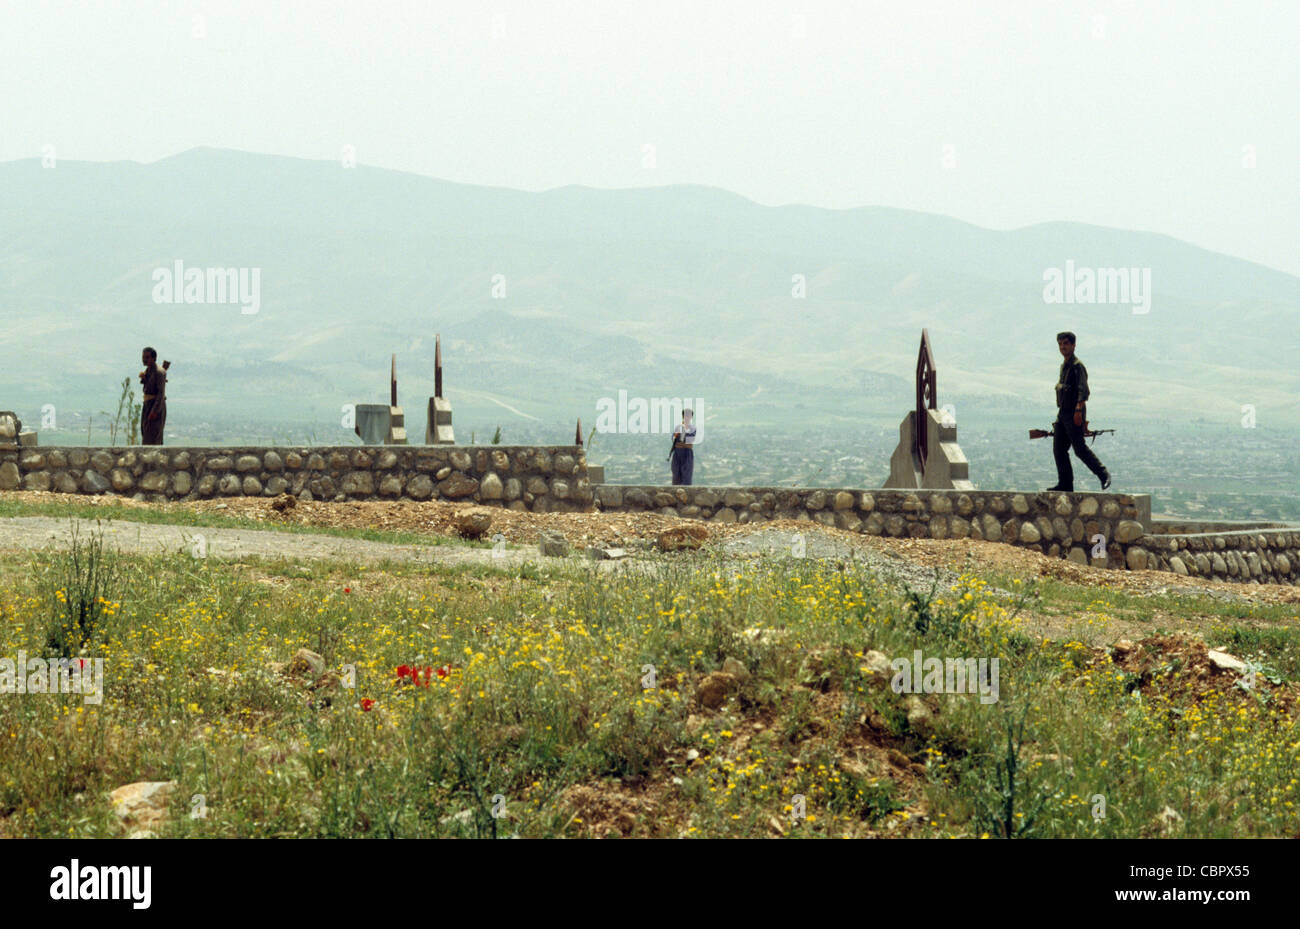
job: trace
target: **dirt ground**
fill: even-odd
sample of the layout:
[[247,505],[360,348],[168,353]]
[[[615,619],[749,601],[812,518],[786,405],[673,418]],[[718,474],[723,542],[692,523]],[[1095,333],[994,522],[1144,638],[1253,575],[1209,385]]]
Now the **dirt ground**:
[[[579,552],[589,546],[637,548],[653,541],[661,531],[685,524],[705,527],[711,542],[771,530],[822,536],[849,548],[884,553],[921,566],[960,572],[966,569],[1024,578],[1036,577],[1142,595],[1169,592],[1203,592],[1220,599],[1238,599],[1260,604],[1300,604],[1300,588],[1283,585],[1242,584],[1177,576],[1168,572],[1112,570],[1083,566],[1005,544],[970,540],[898,539],[872,536],[826,527],[810,521],[782,520],[756,522],[747,525],[710,523],[653,513],[534,513],[445,501],[358,501],[341,503],[312,501],[277,511],[271,499],[238,497],[160,504],[139,502],[117,497],[72,496],[39,492],[10,492],[5,498],[34,503],[76,505],[120,505],[126,508],[150,508],[159,512],[192,512],[240,517],[265,523],[268,530],[282,524],[316,527],[389,530],[448,537],[456,536],[455,519],[467,511],[480,510],[491,515],[490,535],[501,534],[510,544],[533,545],[544,530],[561,532]],[[5,546],[6,520],[0,520],[0,548]]]

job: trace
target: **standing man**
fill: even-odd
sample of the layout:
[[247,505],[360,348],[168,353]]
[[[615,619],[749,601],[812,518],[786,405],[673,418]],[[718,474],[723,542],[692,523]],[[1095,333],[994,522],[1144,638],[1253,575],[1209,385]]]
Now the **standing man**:
[[144,398],[141,413],[140,431],[143,445],[162,445],[166,413],[165,391],[166,377],[166,363],[160,368],[157,364],[157,352],[151,347],[145,347],[142,352],[142,362],[146,367],[139,375],[142,385]]
[[1065,331],[1057,334],[1058,348],[1064,359],[1055,389],[1058,414],[1053,430],[1053,449],[1058,475],[1057,485],[1047,490],[1073,492],[1073,471],[1069,456],[1070,448],[1099,480],[1103,491],[1111,485],[1110,474],[1085,442],[1084,431],[1086,427],[1086,402],[1090,394],[1085,367],[1075,354],[1076,337],[1073,332]]
[[697,431],[693,421],[693,410],[685,407],[682,411],[682,423],[675,427],[673,434],[673,443],[670,458],[673,485],[691,485],[693,476],[693,447],[696,437]]

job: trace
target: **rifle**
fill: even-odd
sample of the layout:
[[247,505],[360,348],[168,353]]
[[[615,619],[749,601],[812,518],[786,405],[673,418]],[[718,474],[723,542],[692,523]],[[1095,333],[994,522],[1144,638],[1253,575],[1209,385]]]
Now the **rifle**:
[[[1116,430],[1112,429],[1093,430],[1088,427],[1088,422],[1085,420],[1083,424],[1083,434],[1085,438],[1091,439],[1095,442],[1095,437],[1107,433],[1115,433]],[[1055,423],[1051,430],[1033,429],[1029,429],[1029,438],[1032,440],[1056,435],[1055,434]]]

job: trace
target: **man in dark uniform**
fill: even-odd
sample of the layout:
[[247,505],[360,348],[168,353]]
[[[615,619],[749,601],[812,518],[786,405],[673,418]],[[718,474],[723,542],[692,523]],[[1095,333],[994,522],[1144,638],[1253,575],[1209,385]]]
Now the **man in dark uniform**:
[[143,445],[162,445],[166,413],[165,391],[166,377],[165,370],[157,365],[157,352],[151,347],[145,347],[142,352],[142,362],[146,367],[139,375],[142,385],[144,398],[141,413],[140,429]]
[[1084,432],[1086,421],[1086,402],[1090,394],[1085,367],[1075,354],[1076,337],[1073,332],[1066,331],[1057,334],[1058,348],[1064,359],[1055,389],[1058,414],[1054,427],[1053,451],[1058,472],[1058,484],[1047,490],[1073,492],[1073,471],[1069,456],[1070,448],[1099,480],[1103,491],[1112,484],[1109,473],[1085,441]]

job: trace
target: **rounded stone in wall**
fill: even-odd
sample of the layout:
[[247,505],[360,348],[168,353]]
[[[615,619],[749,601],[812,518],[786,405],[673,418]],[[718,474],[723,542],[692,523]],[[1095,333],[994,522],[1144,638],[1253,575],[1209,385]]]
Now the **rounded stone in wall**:
[[862,493],[859,502],[859,508],[864,511],[869,512],[873,510],[875,506],[875,503],[873,495],[869,493]]
[[805,505],[808,510],[817,511],[825,507],[826,503],[826,494],[822,491],[815,491],[807,497]]
[[1058,494],[1055,500],[1054,508],[1056,515],[1062,517],[1071,515],[1073,508],[1069,496],[1065,494]]
[[1278,554],[1275,560],[1275,566],[1278,573],[1285,575],[1290,573],[1292,565],[1286,554]]
[[235,469],[239,472],[260,472],[262,465],[258,457],[250,454],[238,456],[235,462]]
[[172,475],[171,481],[172,487],[172,492],[177,496],[184,496],[188,494],[192,488],[192,478],[189,472],[185,471],[178,471]]
[[48,466],[52,469],[61,469],[67,466],[67,457],[64,451],[57,449],[52,449],[47,456]]
[[862,518],[850,510],[842,510],[835,513],[835,523],[836,527],[844,530],[856,532],[860,530],[862,525]]
[[957,499],[956,506],[956,511],[961,517],[969,516],[973,511],[973,503],[971,497],[966,494],[960,494]]
[[66,471],[58,471],[53,478],[53,488],[56,492],[63,493],[77,493],[79,489],[76,479],[72,475]]
[[494,472],[489,472],[481,479],[479,494],[482,501],[493,500],[499,500],[504,497],[505,491],[503,484],[499,476]]
[[[508,501],[518,500],[522,494],[522,483],[518,478],[512,477],[506,480],[504,484],[504,499]],[[613,488],[614,493],[603,499],[602,502],[611,501],[606,505],[618,505],[621,501],[621,493],[617,488]]]
[[722,523],[733,523],[737,522],[737,515],[735,511],[729,507],[724,507],[716,512],[713,518],[716,521]]
[[1130,546],[1126,553],[1126,563],[1129,570],[1143,570],[1147,568],[1148,564],[1148,554],[1146,550],[1140,546]]
[[308,470],[322,471],[326,469],[326,463],[322,455],[315,453],[309,455],[306,466]]
[[106,452],[100,451],[91,455],[90,460],[90,464],[94,469],[102,474],[106,474],[112,469],[114,461],[113,457]]
[[83,472],[80,485],[83,492],[93,494],[98,494],[107,492],[110,488],[109,483],[105,477],[95,470],[89,469]]
[[[1000,495],[995,495],[988,499],[987,508],[987,512],[993,514],[1001,514],[1007,511],[1007,504],[1005,498]],[[986,531],[986,538],[990,537]]]
[[1074,541],[1078,542],[1083,540],[1085,536],[1085,529],[1083,521],[1076,517],[1071,522],[1069,526],[1068,537]]
[[892,515],[885,521],[885,530],[890,536],[899,537],[904,534],[906,526],[906,522],[902,516],[896,515]]
[[1004,523],[1002,527],[1002,539],[1005,543],[1014,544],[1021,539],[1019,521],[1013,518]]
[[433,483],[427,474],[420,473],[416,475],[409,480],[406,487],[406,494],[416,500],[425,500],[429,498],[433,491]]
[[1088,565],[1088,556],[1086,551],[1081,547],[1071,547],[1066,559],[1077,564],[1084,565]]
[[143,476],[139,482],[139,486],[142,491],[153,493],[158,493],[164,491],[168,484],[168,476],[166,472],[160,471],[151,471]]
[[44,452],[26,451],[21,453],[19,463],[22,469],[26,471],[34,471],[44,468],[46,464]]
[[285,456],[284,462],[286,467],[291,470],[296,470],[301,468],[303,463],[303,457],[297,452],[288,452]]
[[939,539],[945,539],[948,535],[948,525],[944,516],[941,515],[931,516],[928,526],[930,538]]
[[273,450],[268,450],[264,455],[262,461],[264,468],[268,471],[281,471],[284,467],[284,462],[279,453]]
[[392,474],[388,474],[381,477],[378,491],[381,496],[390,497],[397,497],[401,495],[402,491],[402,482],[399,476]]
[[390,449],[385,449],[380,451],[375,461],[375,467],[379,470],[389,470],[398,465],[398,456],[396,452]]
[[1126,544],[1137,540],[1143,537],[1145,531],[1141,523],[1133,520],[1121,520],[1116,528],[1115,535],[1116,541]]
[[[943,493],[935,493],[930,498],[930,512],[934,514],[946,514],[951,513],[953,508],[952,501],[948,495]],[[938,539],[939,536],[932,536]]]
[[865,531],[869,534],[878,536],[882,534],[884,527],[884,517],[879,513],[875,512],[871,512],[867,518],[865,525]]
[[374,484],[373,475],[368,471],[352,471],[344,475],[338,490],[345,495],[358,496],[371,496],[374,492]]
[[1026,515],[1029,511],[1029,506],[1024,494],[1016,494],[1011,499],[1011,509],[1017,515]]
[[90,459],[90,455],[85,449],[75,448],[69,451],[69,461],[73,468],[85,468],[89,463]]
[[242,493],[242,487],[239,478],[233,474],[228,473],[221,476],[217,489],[219,493],[226,496],[235,495]]
[[551,482],[550,492],[553,497],[558,500],[567,500],[570,495],[570,490],[569,483],[564,480],[556,479]]
[[1034,523],[1042,539],[1050,541],[1056,537],[1053,524],[1046,516],[1038,516]]
[[692,518],[700,517],[701,509],[699,506],[692,504],[681,508],[680,513],[683,517]]
[[13,490],[19,487],[21,483],[21,475],[16,463],[12,461],[5,461],[0,466],[0,490]]
[[1114,500],[1106,500],[1101,507],[1101,514],[1107,519],[1113,520],[1117,518],[1121,515],[1121,508]]
[[113,488],[116,492],[121,493],[134,488],[135,481],[129,470],[122,468],[115,468],[111,471],[110,478]]
[[1019,533],[1019,539],[1021,543],[1028,544],[1038,543],[1042,538],[1039,528],[1030,522],[1026,521],[1021,525]]
[[206,474],[199,478],[196,488],[197,493],[201,496],[210,496],[216,488],[217,480],[215,476],[211,474]]
[[243,478],[242,485],[242,491],[245,496],[255,496],[261,494],[262,490],[262,485],[259,479],[251,474]]
[[981,537],[986,540],[996,540],[1002,538],[1002,529],[1000,521],[989,513],[985,513],[981,518],[980,523]]
[[566,454],[557,454],[554,459],[554,468],[556,473],[563,475],[568,475],[573,473],[576,465],[573,456]]
[[961,539],[969,537],[971,528],[971,523],[961,516],[954,516],[950,519],[949,526],[949,535],[955,539]]

